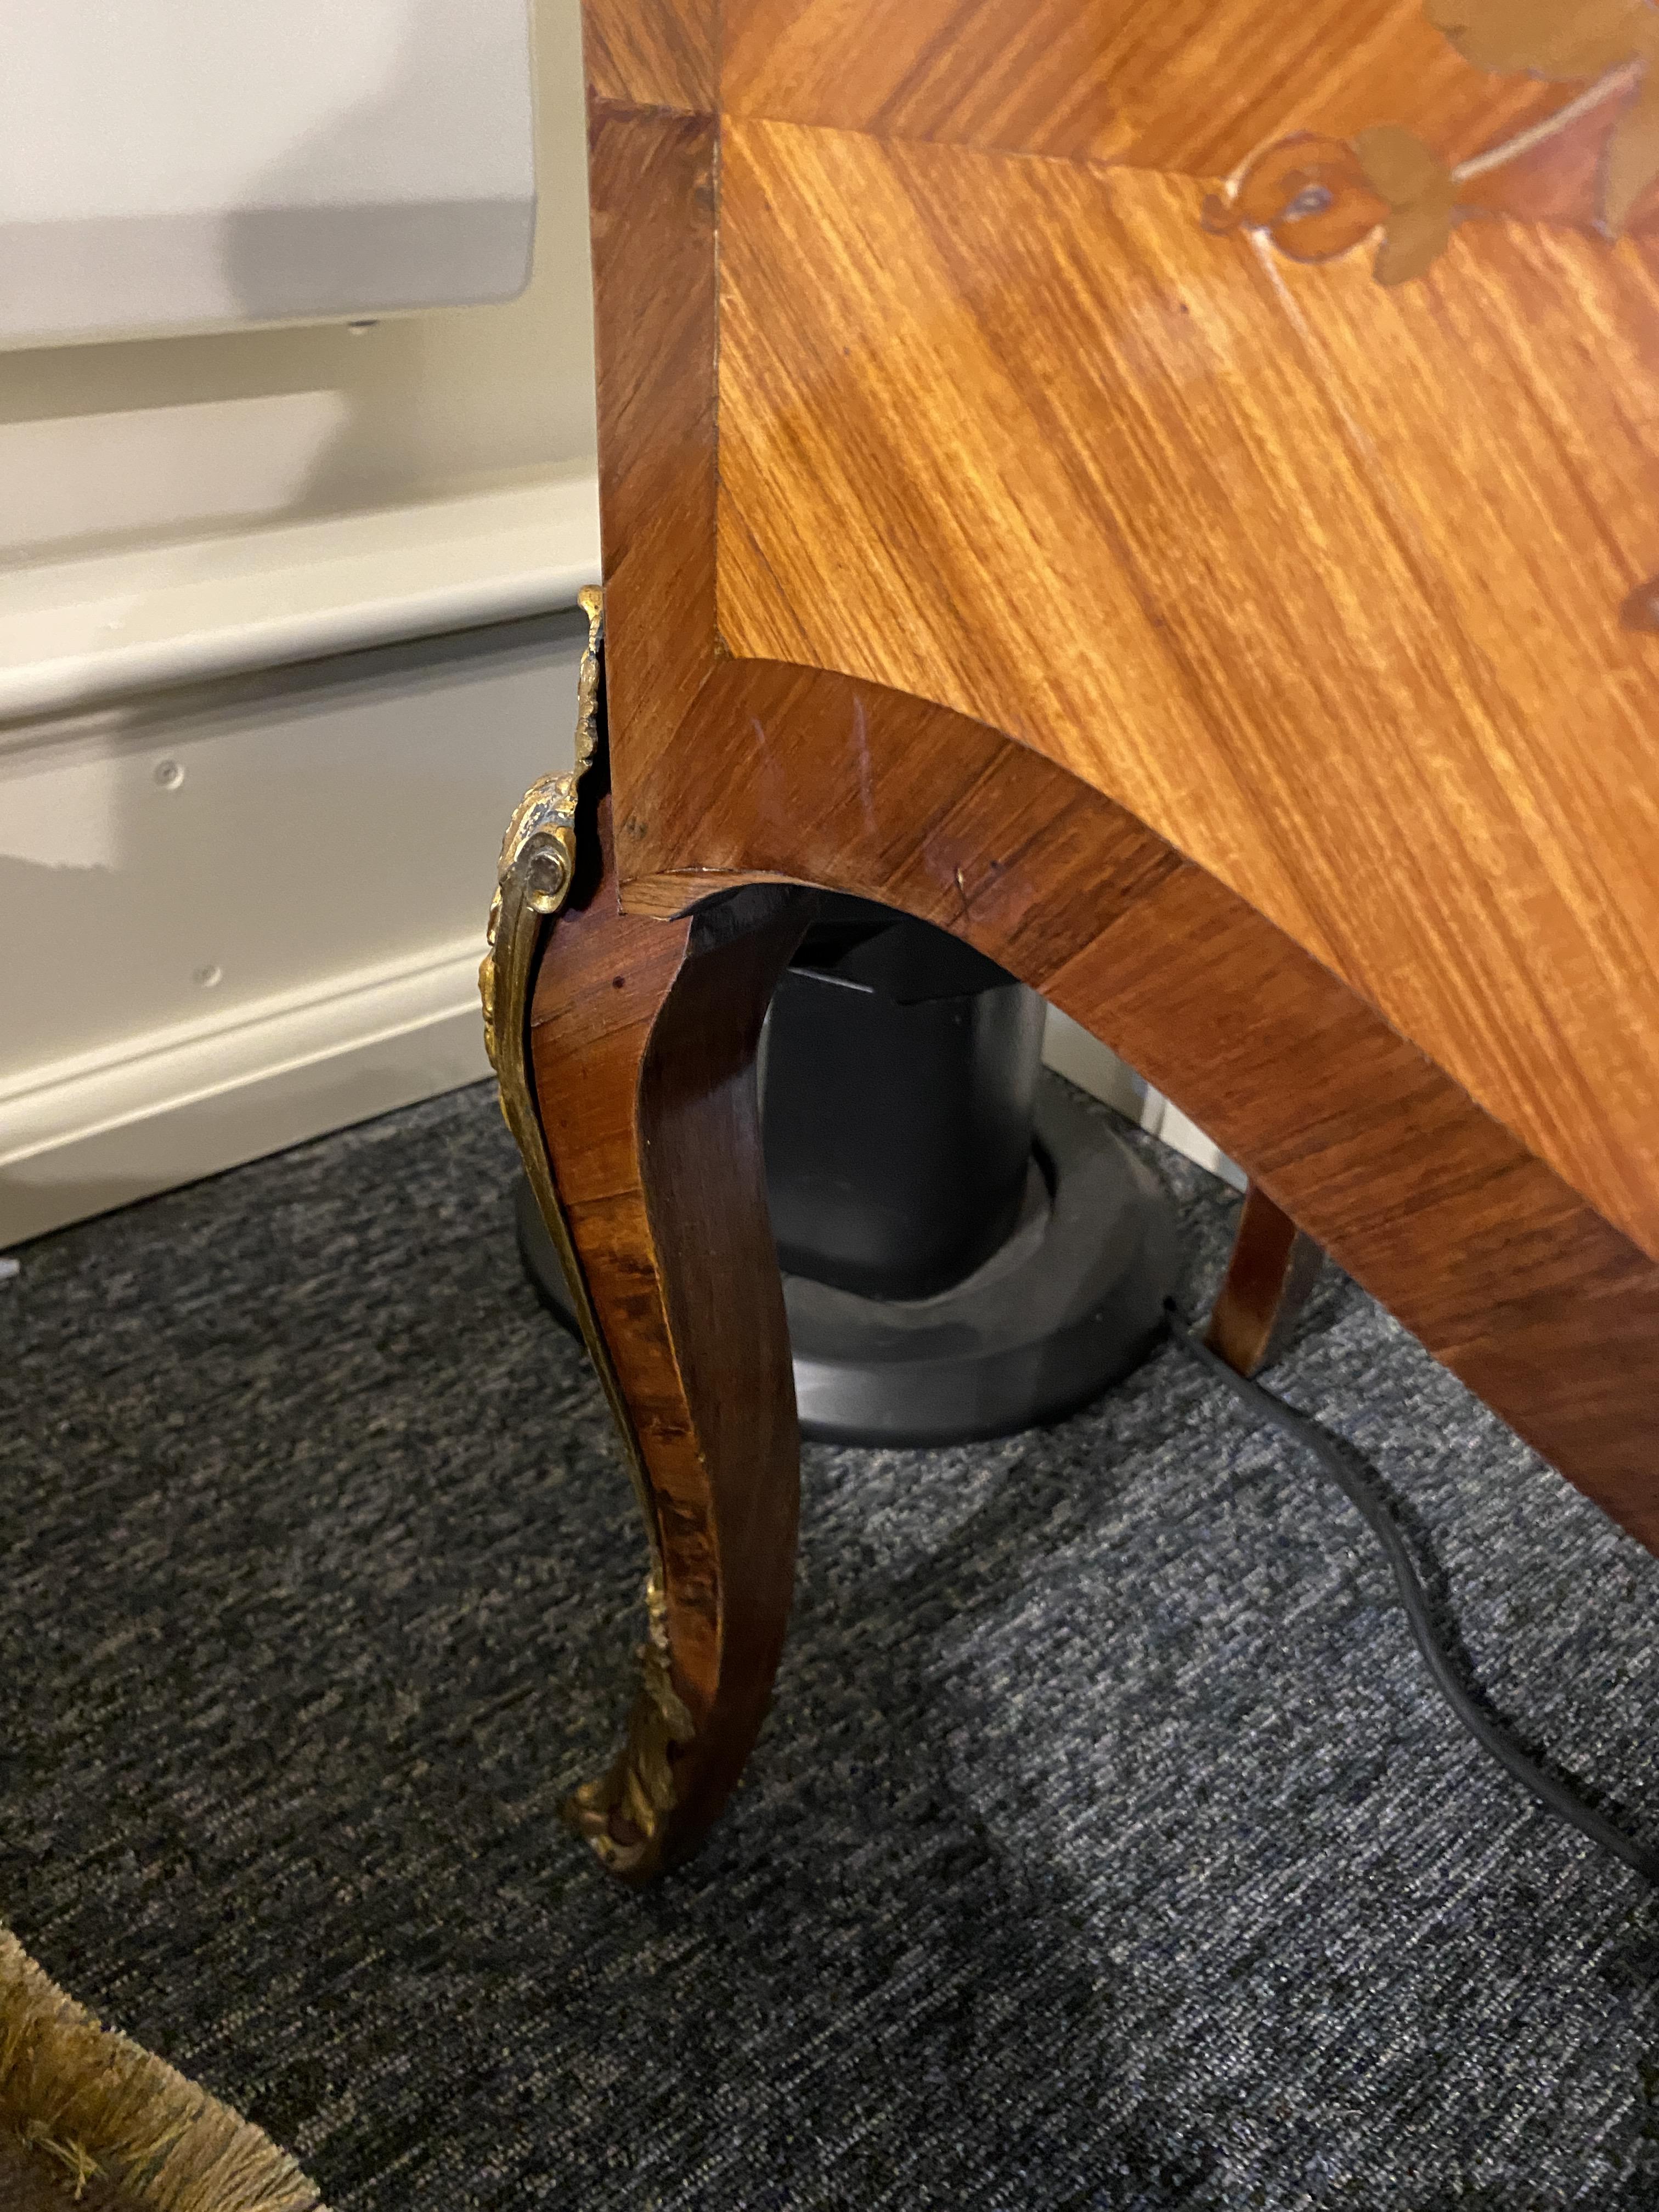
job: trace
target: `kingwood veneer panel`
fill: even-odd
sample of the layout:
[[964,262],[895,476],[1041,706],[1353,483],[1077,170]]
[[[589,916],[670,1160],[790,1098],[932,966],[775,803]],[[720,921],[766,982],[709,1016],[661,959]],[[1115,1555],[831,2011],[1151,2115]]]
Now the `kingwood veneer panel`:
[[858,130],[884,137],[935,140],[1215,176],[1224,175],[1280,131],[1310,126],[1342,135],[1382,118],[1410,119],[1462,154],[1484,143],[1495,121],[1505,130],[1549,111],[1564,95],[1532,78],[1508,78],[1498,88],[1473,76],[1415,0],[726,0],[722,101],[727,113]]
[[719,631],[732,653],[830,668],[933,699],[1009,732],[1117,799],[1343,977],[1647,1251],[1659,1251],[1659,1171],[1650,1105],[1659,1092],[1658,640],[1620,626],[1626,595],[1659,564],[1659,470],[1643,363],[1659,357],[1659,307],[1646,242],[1495,218],[1465,223],[1417,282],[1379,285],[1367,250],[1315,267],[1284,259],[1255,232],[1206,230],[1204,186],[1193,179],[730,117],[723,130],[719,374]]

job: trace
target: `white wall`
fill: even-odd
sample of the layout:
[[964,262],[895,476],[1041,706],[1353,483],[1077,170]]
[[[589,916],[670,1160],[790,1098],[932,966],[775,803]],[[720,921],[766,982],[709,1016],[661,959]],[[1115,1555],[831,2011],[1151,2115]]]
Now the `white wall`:
[[579,0],[538,0],[536,15],[540,207],[533,282],[515,302],[386,320],[359,334],[338,325],[0,354],[0,599],[6,563],[70,556],[273,522],[425,500],[591,461],[594,441]]
[[584,618],[568,613],[396,646],[125,703],[0,742],[0,908],[7,945],[0,1005],[0,1246],[486,1075],[476,978],[501,836],[514,803],[535,776],[568,762]]
[[474,981],[501,830],[527,783],[568,760],[582,622],[554,611],[597,574],[591,322],[577,0],[539,0],[537,29],[540,216],[533,282],[514,303],[421,315],[368,329],[295,328],[0,354],[0,1245],[486,1073]]
[[479,939],[506,817],[528,783],[568,751],[584,620],[568,614],[336,658],[225,684],[122,704],[0,741],[0,911],[7,915],[8,967],[30,984],[7,991],[0,1085],[97,1044],[132,1046],[180,1023],[243,1015],[251,1005],[337,973],[348,947],[353,969],[399,962],[416,940],[441,946]]
[[0,13],[0,346],[21,346],[514,299],[529,276],[534,211],[533,117],[528,0],[9,0]]

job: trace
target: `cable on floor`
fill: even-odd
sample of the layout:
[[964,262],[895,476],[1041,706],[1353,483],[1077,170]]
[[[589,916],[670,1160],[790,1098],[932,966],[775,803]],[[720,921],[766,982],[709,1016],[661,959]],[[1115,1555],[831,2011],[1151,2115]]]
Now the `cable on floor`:
[[1658,1887],[1659,1852],[1644,1846],[1528,1756],[1513,1735],[1470,1694],[1449,1650],[1438,1638],[1429,1598],[1377,1474],[1352,1446],[1258,1383],[1237,1372],[1199,1338],[1173,1305],[1166,1308],[1171,1337],[1177,1346],[1226,1389],[1249,1412],[1313,1455],[1364,1519],[1385,1555],[1420,1654],[1437,1689],[1466,1732],[1546,1809],[1577,1829]]

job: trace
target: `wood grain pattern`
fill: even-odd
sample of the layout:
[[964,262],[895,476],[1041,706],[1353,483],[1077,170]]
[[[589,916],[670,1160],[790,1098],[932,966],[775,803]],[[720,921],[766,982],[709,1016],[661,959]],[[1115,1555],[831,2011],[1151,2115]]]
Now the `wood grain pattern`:
[[1340,976],[1644,1249],[1659,1252],[1659,1147],[1649,1103],[1659,1092],[1658,657],[1617,623],[1624,595],[1659,565],[1659,449],[1650,421],[1659,297],[1644,246],[1491,222],[1465,228],[1421,285],[1383,291],[1363,257],[1297,269],[1248,238],[1205,235],[1195,185],[1176,179],[750,121],[725,129],[720,294],[719,625],[732,653],[826,667],[937,700],[1029,742],[1128,807]]
[[1313,1237],[1540,1451],[1650,1547],[1659,1550],[1659,1269],[1342,982],[1293,945],[1270,921],[1092,788],[1001,734],[909,696],[784,664],[716,660],[675,748],[653,768],[647,804],[617,849],[629,910],[666,916],[732,883],[764,879],[815,884],[880,900],[954,931],[1037,989],[1139,1068],[1241,1163],[1282,1212]]
[[582,0],[584,65],[590,100],[708,115],[714,113],[718,93],[719,22],[717,0]]
[[598,105],[590,114],[590,196],[593,235],[601,508],[607,619],[627,635],[629,649],[613,657],[606,684],[612,723],[629,735],[613,761],[613,776],[643,772],[672,740],[715,650],[715,359],[718,333],[714,124],[705,118],[653,115]]
[[606,802],[597,822],[603,860],[597,880],[553,927],[538,970],[530,1023],[537,1098],[557,1190],[641,1449],[659,1534],[672,1686],[690,1714],[694,1733],[672,1759],[677,1803],[646,1874],[690,1850],[732,1788],[763,1714],[786,1626],[792,1586],[797,1510],[797,1436],[787,1324],[766,1208],[754,1076],[755,1051],[769,995],[805,923],[810,902],[784,891],[750,890],[665,927],[617,910]]
[[[995,730],[924,700],[826,672],[730,659],[711,632],[716,537],[709,519],[717,453],[710,313],[713,245],[695,194],[663,195],[667,167],[696,169],[675,121],[631,118],[632,151],[596,140],[596,276],[612,344],[605,373],[623,397],[661,374],[663,404],[635,410],[602,465],[608,547],[629,548],[650,516],[634,504],[640,484],[668,483],[680,526],[659,532],[611,605],[612,748],[618,873],[627,905],[642,915],[675,912],[719,884],[769,876],[854,890],[960,931],[1117,1048],[1243,1163],[1268,1193],[1570,1476],[1648,1543],[1659,1542],[1652,1413],[1656,1306],[1653,1265],[1419,1051],[1273,923],[1103,794]],[[921,567],[949,559],[951,540],[928,541],[927,502],[890,516]],[[886,642],[922,635],[902,599],[872,614]],[[839,558],[855,573],[871,546],[852,514]],[[959,653],[971,654],[978,600],[955,611]],[[1293,822],[1297,781],[1289,775],[1272,787]],[[806,436],[816,391],[808,380],[795,409]],[[704,258],[672,237],[675,206]],[[663,343],[691,327],[696,344]]]
[[1240,1373],[1250,1376],[1278,1358],[1286,1347],[1297,1318],[1317,1279],[1323,1257],[1317,1244],[1282,1212],[1260,1186],[1252,1184],[1245,1194],[1226,1274],[1209,1315],[1205,1342]]
[[1494,87],[1462,63],[1412,0],[1124,0],[1112,6],[1072,0],[726,0],[722,103],[728,114],[865,131],[884,138],[927,140],[1125,164],[1202,177],[1225,176],[1265,141],[1297,127],[1346,134],[1381,119],[1407,121],[1461,155],[1564,103],[1562,88],[1521,77]]
[[[792,922],[772,886],[814,883],[883,900],[963,935],[1121,1052],[1251,1172],[1260,1220],[1314,1236],[1527,1437],[1644,1542],[1659,1551],[1659,1278],[1655,1162],[1643,1121],[1656,1052],[1649,850],[1656,799],[1640,743],[1655,682],[1643,645],[1612,630],[1604,591],[1659,569],[1640,369],[1653,330],[1642,252],[1494,224],[1453,248],[1413,298],[1379,293],[1364,261],[1291,270],[1254,236],[1206,237],[1191,179],[994,155],[974,143],[1005,133],[1076,151],[1098,77],[1063,40],[1079,95],[1027,97],[1020,9],[925,0],[879,44],[863,0],[732,0],[723,126],[641,90],[649,72],[612,70],[592,112],[617,914],[610,890],[557,925],[536,994],[537,1085],[556,1172],[673,1540],[673,1680],[701,1721],[683,1843],[728,1789],[762,1708],[781,1629],[793,1499],[775,1272],[761,1251],[759,1155],[747,1076],[758,1008]],[[1373,121],[1376,76],[1342,73],[1362,49],[1399,58],[1400,10],[1366,6],[1311,118],[1292,116],[1334,17],[1222,6],[1207,107],[1180,83],[1125,144],[1202,169],[1231,132]],[[977,88],[921,40],[997,46],[1021,76]],[[1137,38],[1151,55],[1168,25],[1137,7],[1109,26],[1120,112]],[[1050,29],[1104,18],[1040,3],[1030,17]],[[1279,46],[1239,27],[1277,16]]]

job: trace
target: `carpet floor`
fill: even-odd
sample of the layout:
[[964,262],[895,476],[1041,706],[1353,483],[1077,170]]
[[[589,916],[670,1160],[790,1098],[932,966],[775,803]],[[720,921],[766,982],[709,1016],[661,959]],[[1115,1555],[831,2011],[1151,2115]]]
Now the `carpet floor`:
[[[630,1693],[643,1553],[595,1382],[524,1285],[512,1244],[513,1153],[488,1090],[469,1091],[38,1242],[0,1296],[0,1916],[73,1995],[269,2129],[342,2212],[451,2212],[541,2206],[682,2212],[1442,2208],[1659,2205],[1659,1897],[1518,1793],[1461,1735],[1428,1686],[1381,1565],[1340,1496],[1171,1351],[1085,1414],[998,1444],[931,1452],[806,1449],[799,1590],[775,1704],[743,1790],[702,1856],[647,1895],[611,1887],[555,1817],[562,1794],[609,1757]],[[1347,1281],[1328,1270],[1273,1385],[1350,1437],[1386,1474],[1426,1546],[1491,1702],[1650,1837],[1659,1832],[1659,1565],[1565,1487]],[[1236,1201],[1207,1176],[1160,1152],[1186,1222],[1193,1305],[1216,1280]]]

